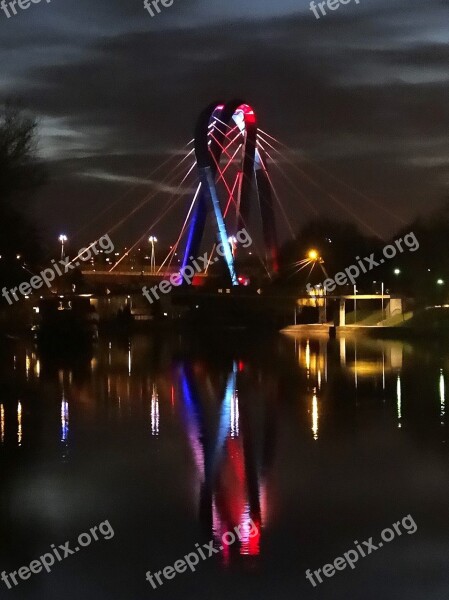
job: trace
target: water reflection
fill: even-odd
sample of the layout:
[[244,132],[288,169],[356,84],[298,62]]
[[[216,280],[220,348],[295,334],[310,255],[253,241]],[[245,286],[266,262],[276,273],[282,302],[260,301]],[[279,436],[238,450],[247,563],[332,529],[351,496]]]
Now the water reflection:
[[4,406],[2,403],[0,406],[0,437],[1,443],[3,446],[5,435],[5,415]]
[[159,422],[160,418],[159,409],[159,399],[156,384],[153,384],[152,388],[151,405],[151,431],[153,436],[159,436]]
[[318,405],[318,401],[316,393],[313,394],[312,403],[312,426],[313,436],[314,440],[318,440],[318,422],[319,418]]
[[67,401],[63,398],[61,405],[61,440],[63,443],[67,443],[69,430],[69,406]]
[[396,390],[397,402],[397,412],[398,424],[398,428],[402,427],[401,419],[402,421],[402,401],[401,382],[401,378],[399,374],[397,376]]
[[[200,465],[200,452],[195,447],[194,439],[201,441],[205,426],[201,419],[201,402],[195,399],[194,375],[199,375],[206,392],[221,395],[214,451],[208,449],[217,464],[222,464],[231,439],[241,444],[245,437],[242,427],[242,405],[238,385],[245,363],[237,356],[225,377],[226,382],[220,393],[208,374],[206,363],[194,365],[186,361],[182,377],[171,369],[176,364],[169,350],[164,370],[159,365],[145,362],[145,357],[158,355],[153,339],[139,337],[129,340],[105,340],[95,354],[82,365],[76,364],[52,365],[52,361],[26,346],[22,350],[17,347],[9,360],[19,382],[21,377],[31,388],[41,381],[48,383],[56,372],[61,393],[59,401],[60,423],[60,441],[69,447],[69,415],[71,402],[81,402],[85,416],[90,413],[100,397],[107,401],[109,419],[114,415],[119,421],[136,412],[138,400],[148,401],[151,437],[160,437],[162,420],[169,417],[164,412],[165,402],[170,407],[171,417],[175,419],[180,409],[184,412],[184,423],[196,461]],[[355,408],[368,392],[387,406],[393,402],[397,429],[407,426],[408,411],[404,403],[404,363],[407,356],[408,370],[413,361],[413,348],[410,344],[394,341],[341,337],[334,341],[320,336],[299,337],[285,344],[295,354],[297,369],[305,375],[304,389],[309,400],[306,408],[313,440],[322,439],[321,404],[327,407],[336,384],[348,386],[352,377],[352,393],[347,391],[348,403],[352,394]],[[439,366],[433,372],[437,381],[439,425],[444,426],[446,422],[446,399],[444,370]],[[0,441],[3,446],[9,442],[6,433],[8,426],[9,403],[4,400],[0,406]],[[22,426],[24,399],[16,397],[17,426],[16,443],[21,446],[25,440]],[[195,404],[196,423],[186,416],[189,402]],[[433,375],[430,370],[425,373],[426,380]],[[195,368],[204,371],[195,374]]]
[[[249,415],[245,415],[245,407],[240,407],[237,388],[238,378],[238,366],[235,360],[227,375],[218,416],[218,425],[214,428],[208,420],[205,405],[201,398],[199,382],[194,370],[187,364],[183,364],[180,369],[183,409],[183,416],[192,452],[197,469],[197,484],[200,489],[200,519],[206,533],[211,532],[226,563],[233,549],[221,543],[222,535],[238,526],[241,533],[240,553],[244,555],[257,555],[260,551],[260,537],[262,525],[260,502],[260,474],[258,470],[256,458],[252,450],[251,427],[249,421]],[[251,520],[257,525],[257,536],[250,536]],[[215,395],[211,382],[208,377],[204,386]],[[201,374],[202,370],[199,364],[196,373]]]
[[22,444],[22,439],[23,435],[22,428],[22,405],[20,401],[19,400],[17,407],[17,444],[19,448]]
[[[58,464],[70,454],[70,461],[64,461],[64,473],[69,473],[80,454],[96,461],[106,446],[111,456],[119,455],[124,464],[134,466],[139,459],[147,462],[139,471],[139,484],[152,502],[165,501],[172,508],[174,491],[181,490],[176,501],[194,515],[196,529],[202,528],[205,539],[214,539],[223,563],[230,565],[248,555],[253,563],[264,550],[264,533],[279,516],[280,486],[290,484],[292,462],[303,478],[308,467],[310,483],[329,454],[337,456],[341,446],[350,446],[372,426],[377,440],[394,440],[393,449],[403,444],[415,451],[447,442],[445,379],[449,354],[416,344],[350,337],[333,340],[318,336],[280,338],[269,346],[233,349],[223,354],[199,347],[193,353],[186,339],[169,340],[137,335],[131,339],[101,339],[94,356],[61,362],[58,357],[42,356],[26,344],[6,353],[2,374],[6,390],[0,405],[0,452],[3,457],[19,452],[21,461],[29,448],[34,459],[54,457]],[[75,483],[96,490],[101,475],[94,469],[78,469],[89,480]],[[227,547],[222,544],[222,535],[238,526],[242,535],[241,543]],[[154,491],[154,478],[169,468],[169,474]],[[258,535],[252,538],[251,520],[258,525]],[[310,491],[303,479],[297,489]],[[298,507],[295,497],[290,506]],[[306,455],[308,464],[301,463]]]
[[[415,379],[418,387],[426,386],[426,397],[430,395],[436,378],[438,387],[439,422],[441,426],[445,426],[446,403],[445,392],[445,379],[443,369],[430,368],[432,361],[432,351],[427,352],[419,344],[415,345],[406,342],[391,340],[378,340],[367,337],[342,336],[333,341],[321,336],[296,336],[292,345],[300,371],[305,377],[304,385],[306,389],[308,400],[307,408],[312,439],[316,441],[322,438],[322,426],[327,423],[327,415],[323,422],[321,404],[325,401],[326,410],[330,400],[345,397],[344,404],[363,409],[369,398],[386,406],[389,415],[394,416],[396,429],[402,430],[409,425],[410,414],[404,396],[404,377]],[[444,441],[448,432],[444,429]],[[410,400],[415,401],[415,393]],[[329,369],[331,373],[329,381],[328,375]],[[423,406],[419,410],[427,410]]]
[[445,399],[445,381],[443,371],[441,368],[440,373],[439,383],[440,403],[440,407],[441,425],[445,425],[445,411],[446,413],[445,404],[446,400]]
[[327,382],[329,355],[329,349],[332,348],[333,360],[337,348],[340,367],[342,371],[350,373],[354,376],[354,387],[357,388],[361,378],[376,381],[379,377],[385,390],[386,373],[397,372],[402,369],[404,347],[401,342],[391,342],[368,340],[359,340],[355,337],[347,339],[342,337],[335,342],[322,337],[316,338],[299,338],[295,340],[295,345],[299,366],[306,371],[306,377],[316,381],[319,389],[322,383],[322,373],[324,373],[324,381]]

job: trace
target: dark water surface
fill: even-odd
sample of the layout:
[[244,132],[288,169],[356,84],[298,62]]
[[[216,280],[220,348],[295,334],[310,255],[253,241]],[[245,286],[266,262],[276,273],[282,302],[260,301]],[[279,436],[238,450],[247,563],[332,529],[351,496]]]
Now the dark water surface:
[[[102,338],[92,357],[41,357],[28,342],[12,341],[0,347],[1,394],[0,399],[0,571],[16,571],[68,541],[73,549],[80,534],[107,520],[115,533],[111,539],[100,538],[53,566],[51,573],[37,573],[10,590],[0,580],[0,598],[132,600],[162,598],[194,600],[256,598],[287,600],[294,598],[448,600],[449,594],[449,441],[446,392],[449,384],[449,349],[446,344],[343,339],[233,336],[211,330],[208,336],[136,336],[130,339]],[[306,569],[317,570],[354,547],[354,540],[380,540],[380,532],[410,514],[417,526],[415,534],[406,531],[356,563],[356,568],[339,571],[314,589],[305,576]],[[146,571],[159,572],[213,539],[218,553],[155,589],[145,579]],[[222,535],[240,525],[241,540],[219,551]]]

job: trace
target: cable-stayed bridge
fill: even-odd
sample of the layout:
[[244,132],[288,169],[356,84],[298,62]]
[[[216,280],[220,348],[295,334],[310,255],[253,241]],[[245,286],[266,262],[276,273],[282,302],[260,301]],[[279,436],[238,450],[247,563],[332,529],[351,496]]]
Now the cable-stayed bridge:
[[[231,287],[238,287],[247,278],[242,278],[240,271],[250,258],[257,263],[267,282],[275,278],[279,268],[279,250],[282,237],[294,237],[302,216],[317,217],[323,213],[323,205],[318,206],[317,195],[328,204],[324,214],[333,215],[337,211],[359,224],[362,229],[377,237],[382,237],[372,224],[362,217],[363,210],[355,211],[347,200],[348,195],[359,200],[362,209],[368,204],[373,205],[381,212],[399,223],[404,221],[378,202],[327,172],[319,165],[291,150],[260,127],[255,110],[242,99],[228,102],[214,102],[202,111],[196,124],[195,135],[181,151],[170,156],[148,176],[153,180],[164,171],[157,188],[131,204],[131,199],[139,186],[131,186],[116,200],[95,216],[88,226],[92,233],[95,227],[101,236],[107,233],[113,238],[118,231],[125,231],[130,219],[139,217],[148,206],[157,202],[160,209],[151,222],[145,222],[140,234],[123,252],[101,268],[86,268],[83,273],[87,279],[108,281],[165,278],[184,269],[206,250],[208,259],[196,281],[207,278],[218,262],[227,276]],[[168,253],[155,259],[155,233],[176,215],[183,215],[180,228],[172,240],[165,244]],[[148,248],[150,242],[152,246],[151,268],[131,268],[127,265],[129,257],[141,247]],[[125,204],[124,214],[105,232],[100,229],[107,213]],[[237,233],[244,229],[252,240],[251,249],[243,249],[237,240]],[[295,200],[288,207],[283,199],[287,195]],[[299,268],[309,266],[300,260]]]

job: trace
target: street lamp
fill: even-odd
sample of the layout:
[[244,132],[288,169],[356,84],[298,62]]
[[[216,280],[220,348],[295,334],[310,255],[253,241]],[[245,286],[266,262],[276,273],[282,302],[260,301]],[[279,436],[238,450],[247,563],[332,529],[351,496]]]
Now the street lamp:
[[327,279],[329,277],[327,272],[324,266],[324,260],[317,249],[310,249],[307,253],[307,257],[297,264],[303,264],[303,268],[313,262],[312,268],[317,264],[319,264],[324,275]]
[[61,234],[58,239],[61,243],[61,259],[63,259],[65,255],[64,252],[64,245],[68,240],[67,236],[65,234]]
[[397,277],[401,272],[402,271],[398,268],[395,268],[397,269],[394,269],[394,273]]
[[[312,269],[314,268],[315,264],[319,264],[324,275],[328,279],[328,275],[326,270],[324,267],[324,261],[319,252],[315,249],[310,249],[307,254],[307,259],[305,259],[305,266],[311,263],[315,263],[312,265]],[[328,321],[327,320],[327,302],[326,293],[327,291],[325,286],[323,286],[324,308],[324,322]]]
[[442,279],[438,279],[437,282],[438,285],[444,285],[444,280]]
[[150,269],[153,274],[154,274],[156,268],[155,249],[155,245],[158,241],[158,240],[155,236],[151,236],[147,239],[151,245],[151,252]]

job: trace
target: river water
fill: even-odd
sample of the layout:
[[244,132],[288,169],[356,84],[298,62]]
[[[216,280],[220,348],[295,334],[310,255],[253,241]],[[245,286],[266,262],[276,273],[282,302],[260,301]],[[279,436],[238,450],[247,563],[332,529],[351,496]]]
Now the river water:
[[[295,598],[437,600],[449,597],[449,438],[448,423],[449,350],[443,342],[407,342],[346,338],[336,339],[226,334],[212,330],[206,335],[136,335],[131,338],[102,337],[91,356],[41,356],[28,341],[12,340],[0,346],[1,395],[0,400],[0,571],[14,572],[68,541],[80,550],[55,563],[49,572],[34,573],[11,588],[0,580],[0,598],[123,600],[162,598],[194,600],[256,598],[287,600]],[[305,576],[306,569],[318,570],[371,537],[377,546],[382,531],[408,516],[417,527],[396,533],[391,541],[341,571],[313,586]],[[146,580],[146,572],[157,573],[198,549],[197,544],[213,547],[213,555],[192,567],[153,584]],[[103,523],[102,532],[85,547],[77,546],[77,536]],[[223,535],[237,530],[240,534],[232,545],[223,544]]]

